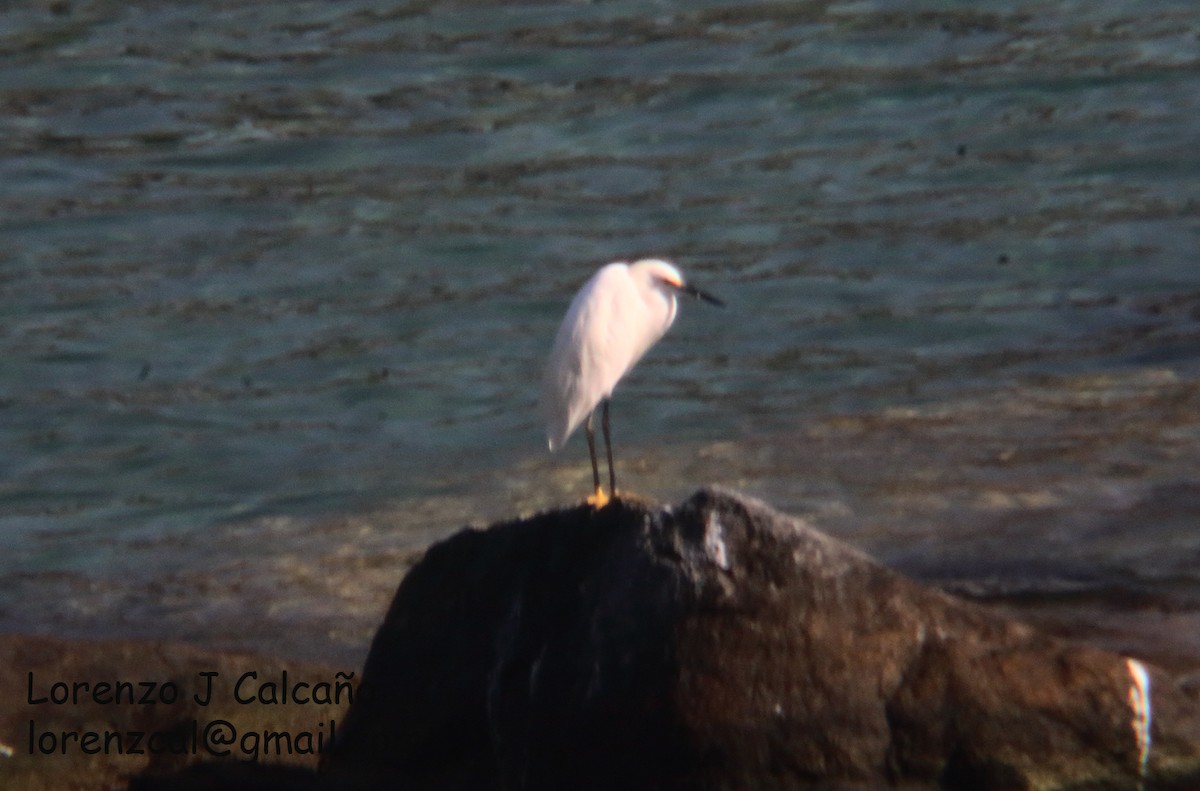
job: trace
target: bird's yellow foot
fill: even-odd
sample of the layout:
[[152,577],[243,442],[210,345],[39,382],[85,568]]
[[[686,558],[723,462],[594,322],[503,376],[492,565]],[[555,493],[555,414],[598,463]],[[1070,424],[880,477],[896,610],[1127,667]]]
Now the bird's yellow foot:
[[603,491],[602,487],[597,487],[594,494],[587,498],[587,503],[593,506],[596,510],[600,510],[602,508],[610,501],[610,496]]

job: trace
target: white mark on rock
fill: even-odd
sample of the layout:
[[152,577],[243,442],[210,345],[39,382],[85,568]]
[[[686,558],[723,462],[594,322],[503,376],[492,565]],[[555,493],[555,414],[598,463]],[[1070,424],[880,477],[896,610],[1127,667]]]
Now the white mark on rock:
[[534,694],[538,684],[541,667],[547,651],[547,646],[543,645],[534,661],[530,666],[528,688],[532,696]]
[[728,571],[730,567],[726,545],[724,541],[723,528],[717,516],[713,513],[709,513],[705,522],[704,549],[707,554],[720,569]]
[[1128,692],[1128,700],[1133,716],[1131,722],[1139,752],[1139,791],[1142,787],[1146,774],[1151,746],[1151,683],[1146,667],[1138,660],[1131,658],[1125,658],[1132,682]]

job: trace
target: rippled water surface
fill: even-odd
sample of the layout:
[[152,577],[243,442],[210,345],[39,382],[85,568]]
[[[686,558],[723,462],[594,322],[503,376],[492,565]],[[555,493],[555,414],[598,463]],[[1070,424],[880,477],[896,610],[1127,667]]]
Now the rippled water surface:
[[0,4],[0,628],[72,634],[158,635],[298,655],[358,659],[411,553],[456,528],[575,500],[589,488],[584,442],[550,457],[534,408],[541,363],[572,292],[603,261],[651,253],[669,256],[729,304],[723,311],[685,303],[676,327],[619,389],[613,412],[619,469],[625,487],[667,501],[714,482],[764,497],[908,571],[964,591],[1055,612],[1098,611],[1125,629],[1148,629],[1147,611],[1180,652],[1199,655],[1200,563],[1200,17],[1192,2],[1054,2],[640,3],[78,2]]

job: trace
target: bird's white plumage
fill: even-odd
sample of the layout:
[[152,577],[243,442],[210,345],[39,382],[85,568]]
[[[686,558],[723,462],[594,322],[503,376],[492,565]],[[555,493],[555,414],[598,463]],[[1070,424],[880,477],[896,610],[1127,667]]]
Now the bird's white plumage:
[[666,332],[673,322],[677,311],[676,292],[683,284],[681,272],[669,263],[655,259],[646,259],[630,264],[619,262],[605,265],[589,279],[574,298],[558,331],[542,383],[541,406],[551,451],[557,450],[588,417],[603,398],[609,397],[618,382]]

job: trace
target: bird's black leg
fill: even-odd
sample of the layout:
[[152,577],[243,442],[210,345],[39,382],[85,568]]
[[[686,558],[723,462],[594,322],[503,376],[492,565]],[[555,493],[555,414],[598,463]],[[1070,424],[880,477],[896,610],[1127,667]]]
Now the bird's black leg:
[[610,496],[616,497],[615,473],[613,461],[613,455],[610,434],[609,407],[609,399],[605,398],[603,402],[602,423],[602,427],[605,441],[609,471],[610,487]]
[[585,430],[589,451],[592,468],[595,494],[595,503],[602,504],[603,499],[603,493],[601,489],[600,478],[595,443],[593,427],[594,411],[588,418],[585,424]]

